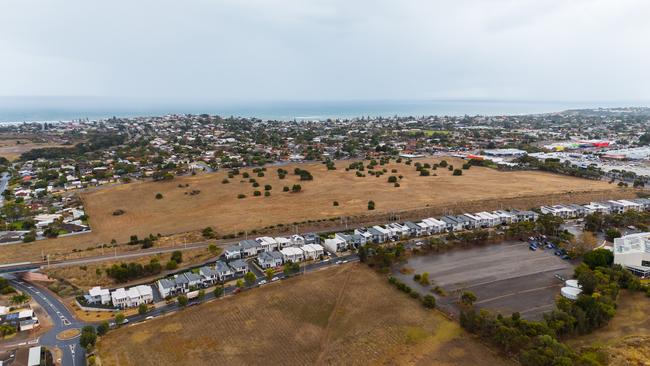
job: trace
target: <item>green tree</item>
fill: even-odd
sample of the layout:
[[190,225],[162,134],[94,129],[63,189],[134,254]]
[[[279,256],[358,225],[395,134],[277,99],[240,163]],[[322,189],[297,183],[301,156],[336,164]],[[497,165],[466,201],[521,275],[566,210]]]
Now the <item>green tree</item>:
[[247,286],[249,287],[255,284],[256,277],[252,272],[248,272],[244,275],[244,279]]
[[615,238],[620,238],[622,235],[620,231],[614,228],[610,228],[606,230],[605,235],[607,240],[611,242],[613,242]]
[[170,259],[174,261],[178,264],[182,263],[183,259],[182,256],[182,252],[178,250],[177,250],[173,252]]
[[106,321],[103,322],[97,326],[97,334],[100,336],[102,336],[106,334],[110,328],[109,323]]
[[215,233],[213,228],[210,225],[202,230],[202,236],[209,239],[215,237]]
[[583,258],[583,262],[588,265],[590,269],[594,269],[597,267],[608,267],[612,265],[614,257],[613,253],[609,250],[601,248],[589,252],[585,254]]
[[236,287],[238,288],[242,288],[244,285],[244,281],[242,279],[238,279],[236,282]]
[[585,270],[580,273],[577,278],[580,285],[582,289],[585,294],[590,295],[594,292],[598,284],[598,279],[592,270]]
[[18,305],[22,305],[24,303],[29,301],[30,299],[31,298],[27,295],[23,293],[22,293],[20,294],[19,294],[12,296],[11,301],[11,303]]
[[148,305],[143,303],[138,306],[138,312],[141,316],[142,315],[146,314],[149,310],[149,309]]
[[425,295],[422,300],[423,305],[427,308],[435,308],[436,304],[436,301],[434,296],[430,295]]
[[79,341],[81,346],[85,349],[87,349],[91,348],[96,344],[96,340],[97,336],[95,328],[92,326],[84,326],[82,329]]
[[174,270],[178,268],[178,266],[177,262],[173,260],[169,260],[166,264],[165,266],[167,270]]
[[122,324],[125,320],[126,319],[124,314],[120,312],[119,312],[114,315],[115,324],[118,325],[118,326]]
[[218,247],[214,244],[210,244],[208,247],[208,251],[214,256],[218,255],[220,251],[219,251]]
[[219,297],[223,296],[224,292],[224,287],[222,286],[218,286],[214,289],[213,293],[215,297],[215,298],[219,298]]
[[271,280],[273,277],[275,272],[274,271],[272,268],[269,268],[265,270],[265,275],[267,279],[267,280]]
[[201,301],[205,298],[205,291],[206,290],[202,289],[198,291],[197,298],[200,302]]
[[177,298],[178,305],[181,307],[185,307],[188,303],[188,299],[187,296],[183,295],[179,295]]
[[476,295],[473,292],[469,291],[464,291],[461,296],[461,303],[467,306],[472,306],[473,304],[477,299]]

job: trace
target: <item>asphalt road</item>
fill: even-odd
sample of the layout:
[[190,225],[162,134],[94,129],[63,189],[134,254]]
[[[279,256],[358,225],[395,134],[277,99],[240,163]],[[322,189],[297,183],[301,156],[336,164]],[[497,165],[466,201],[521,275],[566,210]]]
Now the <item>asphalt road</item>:
[[50,291],[26,282],[16,279],[10,279],[12,286],[29,295],[47,312],[52,321],[53,325],[52,329],[37,339],[36,342],[28,342],[33,345],[39,344],[51,348],[55,346],[62,350],[62,354],[61,364],[65,366],[80,366],[85,365],[85,350],[80,346],[78,337],[68,340],[60,340],[55,337],[62,331],[69,329],[81,328],[86,324],[77,320],[70,312],[64,304]]

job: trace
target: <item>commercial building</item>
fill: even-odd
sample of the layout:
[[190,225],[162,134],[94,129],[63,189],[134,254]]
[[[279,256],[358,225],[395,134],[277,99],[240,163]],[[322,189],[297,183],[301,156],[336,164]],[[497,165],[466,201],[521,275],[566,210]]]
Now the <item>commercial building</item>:
[[619,264],[629,270],[633,273],[641,277],[646,277],[650,276],[650,232],[627,235],[614,240],[614,263]]

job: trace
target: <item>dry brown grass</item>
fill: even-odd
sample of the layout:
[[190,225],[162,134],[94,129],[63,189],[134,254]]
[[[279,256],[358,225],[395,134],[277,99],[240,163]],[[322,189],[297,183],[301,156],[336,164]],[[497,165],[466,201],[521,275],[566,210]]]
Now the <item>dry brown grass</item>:
[[390,287],[384,278],[376,274],[363,265],[355,264],[325,270],[267,286],[224,299],[184,310],[173,315],[110,332],[99,341],[98,350],[103,365],[211,365],[215,364],[248,365],[377,364],[468,365],[506,365],[510,363],[492,355],[484,346],[477,343],[455,323],[446,319],[436,312],[427,310],[414,300]]
[[[63,145],[51,143],[43,142],[34,142],[28,139],[22,138],[8,138],[0,135],[0,157],[4,157],[10,161],[13,161],[19,158],[21,154],[36,148],[57,147],[62,147]],[[16,143],[19,141],[21,143]]]
[[[351,225],[365,224],[372,221],[384,222],[388,213],[399,212],[402,219],[412,219],[440,214],[452,210],[457,212],[510,207],[527,209],[536,205],[563,202],[578,202],[596,199],[632,197],[633,190],[622,190],[603,182],[586,180],[539,172],[502,172],[477,166],[463,172],[463,176],[455,177],[446,169],[433,170],[438,176],[420,177],[413,166],[394,163],[384,166],[389,172],[380,177],[357,178],[354,171],[344,171],[349,162],[338,162],[336,171],[327,171],[323,164],[289,165],[282,167],[291,173],[283,180],[279,179],[275,167],[268,167],[264,177],[260,178],[246,169],[261,185],[255,189],[240,175],[230,179],[230,184],[221,184],[227,172],[175,178],[168,182],[140,182],[91,190],[81,195],[90,218],[91,233],[29,244],[7,246],[0,254],[0,263],[38,260],[41,252],[58,254],[57,258],[97,255],[97,251],[89,252],[83,250],[114,239],[121,243],[128,241],[130,235],[167,234],[199,230],[211,225],[221,235],[256,229],[281,224],[287,229],[295,222],[347,216]],[[292,171],[297,166],[310,171],[314,177],[313,181],[299,181]],[[273,186],[271,197],[253,197],[253,190],[264,191],[265,183]],[[282,186],[291,186],[296,183],[302,184],[303,192],[296,194],[282,192]],[[299,230],[323,229],[339,222],[302,225]],[[386,181],[389,175],[404,176],[398,189]],[[376,203],[376,211],[367,211],[367,204],[370,199]],[[127,212],[117,217],[111,214],[118,208]],[[461,160],[447,159],[457,167],[461,165]],[[201,194],[193,195],[185,194],[193,190],[200,190]],[[247,194],[247,199],[236,199],[239,193]],[[156,193],[163,193],[164,199],[155,199]],[[434,162],[434,159],[424,159],[420,162]],[[332,201],[338,201],[340,205],[335,208]],[[136,249],[123,246],[120,250]],[[73,249],[82,251],[70,255]]]

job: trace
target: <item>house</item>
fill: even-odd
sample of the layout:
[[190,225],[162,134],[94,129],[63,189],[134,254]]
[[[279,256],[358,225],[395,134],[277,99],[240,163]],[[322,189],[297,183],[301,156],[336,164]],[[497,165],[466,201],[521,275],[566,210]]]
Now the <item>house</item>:
[[456,217],[451,215],[447,215],[440,218],[446,225],[446,230],[450,232],[455,231],[459,231],[463,229],[463,223],[458,221]]
[[570,204],[565,206],[569,207],[574,210],[574,217],[583,217],[585,216],[587,211],[585,207],[581,205],[575,204]]
[[199,274],[201,278],[202,285],[206,287],[213,284],[217,283],[219,279],[219,275],[218,274],[215,270],[208,266],[204,266],[199,269]]
[[624,205],[621,204],[615,201],[611,201],[599,202],[599,203],[605,206],[609,206],[609,213],[614,214],[620,214],[624,212]]
[[359,235],[363,237],[365,241],[365,243],[373,241],[372,240],[372,234],[371,234],[364,228],[358,228],[354,230],[354,235]]
[[112,303],[114,307],[121,308],[123,309],[128,307],[128,296],[125,289],[123,288],[119,288],[114,290],[111,294]]
[[501,210],[491,212],[495,215],[499,216],[502,225],[508,225],[512,223],[513,223],[513,215],[507,211]]
[[240,259],[241,257],[241,246],[237,245],[227,247],[224,251],[223,255],[227,260],[236,259]]
[[522,221],[532,222],[536,221],[538,217],[538,214],[533,211],[527,210],[518,210],[514,209],[510,212],[517,218],[517,222],[524,222]]
[[291,241],[293,246],[297,246],[299,247],[306,244],[305,239],[303,236],[295,234],[291,236]]
[[592,214],[596,213],[605,214],[609,214],[610,212],[610,208],[608,205],[604,205],[600,203],[596,202],[591,202],[590,204],[586,205],[584,205],[587,214]]
[[404,238],[409,236],[409,231],[408,227],[398,223],[392,223],[387,225],[386,224],[386,229],[390,231],[390,236],[393,238],[399,239],[400,238]]
[[85,296],[87,302],[91,304],[95,304],[108,305],[111,301],[111,297],[109,289],[103,289],[97,286],[90,289],[88,295]]
[[272,252],[264,252],[259,254],[257,258],[258,263],[262,269],[274,268],[279,266],[283,264],[283,260],[284,258],[281,252],[276,251]]
[[368,231],[372,236],[372,241],[376,243],[383,243],[389,240],[390,236],[390,231],[378,225],[376,225],[368,229]]
[[296,263],[301,261],[304,259],[304,255],[303,251],[299,248],[293,247],[287,247],[289,248],[284,248],[280,251],[282,255],[285,262],[289,262]]
[[292,240],[288,238],[284,237],[276,237],[275,240],[277,244],[278,249],[279,249],[294,245]]
[[241,257],[239,258],[244,258],[254,256],[263,251],[264,251],[263,247],[261,243],[255,240],[247,239],[249,240],[243,240],[239,242],[241,253]]
[[235,260],[228,263],[228,264],[232,269],[234,273],[234,275],[243,275],[247,273],[249,271],[247,263],[242,260]]
[[320,244],[321,241],[319,236],[313,233],[308,233],[304,235],[304,244]]
[[[280,249],[278,247],[278,243],[274,238],[270,237],[260,237],[255,239],[255,240],[260,244],[262,252],[263,251],[269,252]],[[260,252],[259,250],[258,253]]]
[[404,221],[404,226],[406,226],[409,232],[409,236],[414,237],[421,236],[425,234],[424,229],[420,226],[410,221],[406,221],[405,223]]
[[323,244],[324,248],[328,250],[331,253],[335,253],[347,249],[347,242],[340,237],[335,237],[333,238],[329,238],[324,240]]
[[631,211],[635,211],[639,212],[644,210],[643,206],[629,200],[618,200],[614,202],[616,202],[622,205],[623,205],[623,212]]
[[218,279],[219,281],[223,281],[232,277],[234,274],[232,270],[225,262],[221,261],[216,261],[215,264],[215,272],[217,273]]
[[488,227],[494,227],[499,225],[500,223],[500,219],[499,217],[488,212],[483,211],[483,212],[476,213],[476,216],[478,216],[485,220],[487,228]]
[[474,229],[476,227],[475,225],[475,221],[464,215],[458,215],[454,217],[456,218],[456,220],[462,225],[463,229],[468,230]]
[[153,293],[151,287],[146,285],[137,285],[139,286],[132,287],[127,290],[126,293],[127,298],[126,307],[136,307],[140,305],[153,302]]
[[[157,288],[162,298],[166,298],[169,296],[173,296],[177,294],[181,291],[177,286],[174,278],[164,278],[157,281]],[[115,299],[113,303],[115,307]]]
[[299,248],[303,251],[305,260],[315,260],[319,258],[323,255],[324,255],[324,247],[318,244],[307,244]]
[[186,272],[178,276],[184,276],[187,280],[188,290],[193,288],[197,288],[204,284],[201,276],[192,272]]
[[446,228],[446,223],[435,218],[427,218],[422,221],[426,222],[430,225],[432,234],[435,234],[444,232]]
[[643,209],[644,210],[650,210],[650,199],[646,198],[641,198],[632,200],[631,201],[640,205]]
[[548,214],[565,219],[575,217],[576,215],[575,209],[562,205],[556,205],[552,206],[541,206],[540,210],[542,214]]

